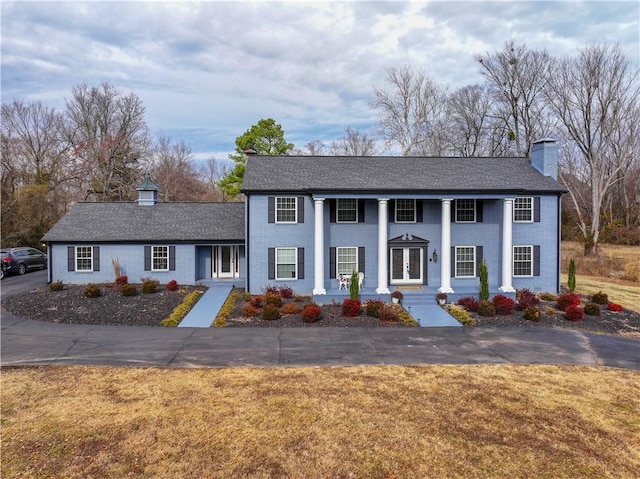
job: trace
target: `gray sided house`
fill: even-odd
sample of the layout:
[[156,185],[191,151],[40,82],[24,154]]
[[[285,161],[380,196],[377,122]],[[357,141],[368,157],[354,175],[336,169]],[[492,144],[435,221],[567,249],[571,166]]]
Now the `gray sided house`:
[[443,292],[458,296],[477,293],[479,289],[478,266],[483,259],[488,264],[490,292],[512,293],[517,289],[528,288],[534,291],[558,292],[560,281],[560,200],[566,190],[557,180],[557,146],[554,140],[545,139],[534,143],[529,158],[375,157],[251,156],[247,158],[243,187],[246,198],[246,286],[248,291],[258,292],[268,284],[287,284],[300,294],[315,294],[317,301],[340,288],[339,277],[356,271],[364,275],[364,293],[387,295],[392,287],[421,288],[428,293]]
[[113,282],[115,278],[113,261],[120,263],[121,274],[128,276],[130,282],[137,283],[144,277],[156,279],[163,284],[175,279],[179,284],[193,284],[201,280],[230,281],[242,286],[245,278],[245,242],[244,203],[157,203],[157,188],[148,178],[139,188],[138,202],[77,203],[43,238],[49,252],[49,281],[61,280],[65,283],[92,283]]

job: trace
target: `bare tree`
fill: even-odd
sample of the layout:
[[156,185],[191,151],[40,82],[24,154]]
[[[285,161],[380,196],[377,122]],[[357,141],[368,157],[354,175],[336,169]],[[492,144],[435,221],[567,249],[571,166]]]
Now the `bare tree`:
[[493,54],[477,55],[476,60],[481,64],[481,72],[488,82],[489,87],[500,106],[498,110],[504,121],[509,127],[508,137],[514,146],[514,153],[521,156],[528,154],[532,142],[547,135],[554,125],[548,124],[543,93],[551,62],[551,58],[546,50],[538,51],[528,49],[525,44],[516,44],[515,39],[505,43],[504,49]]
[[133,93],[125,96],[109,82],[104,82],[98,87],[90,87],[84,84],[73,87],[71,98],[66,101],[66,114],[70,124],[69,135],[75,146],[76,155],[86,169],[91,182],[87,187],[95,193],[97,198],[103,201],[132,199],[136,184],[140,178],[139,162],[147,157],[150,141],[144,116],[145,110],[139,97]]
[[[429,140],[436,138],[440,131],[440,125],[445,106],[446,89],[429,78],[422,71],[414,72],[412,68],[406,66],[399,69],[391,68],[387,70],[387,78],[388,90],[374,88],[375,99],[371,106],[378,110],[380,133],[389,148],[399,147],[402,155],[407,156],[418,154],[429,154],[434,145],[430,145]],[[436,145],[441,147],[438,140]]]
[[324,154],[324,153],[326,146],[322,141],[318,140],[314,140],[305,144],[305,147],[308,151],[310,156],[316,156]]
[[210,201],[224,201],[227,199],[223,191],[219,188],[218,184],[221,178],[225,177],[231,169],[229,162],[220,162],[212,157],[207,160],[205,164],[200,167],[200,176],[206,187],[206,192],[203,199]]
[[378,152],[375,138],[351,128],[350,126],[345,129],[345,136],[342,137],[332,142],[330,150],[332,155],[341,156],[375,156]]
[[640,127],[638,121],[640,117],[638,71],[631,68],[630,63],[617,46],[594,45],[581,50],[576,57],[559,60],[555,62],[547,84],[546,95],[548,103],[566,131],[574,146],[567,158],[561,177],[567,186],[579,220],[579,226],[585,242],[585,253],[596,254],[601,230],[601,216],[603,203],[607,194],[640,153],[637,139],[640,134]]

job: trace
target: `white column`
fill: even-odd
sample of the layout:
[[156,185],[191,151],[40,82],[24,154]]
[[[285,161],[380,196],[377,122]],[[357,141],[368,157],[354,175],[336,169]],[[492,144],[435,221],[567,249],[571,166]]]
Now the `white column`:
[[388,212],[388,199],[378,199],[378,286],[376,290],[376,294],[388,294],[390,293],[387,282],[388,260],[387,246]]
[[315,210],[314,217],[314,284],[313,295],[326,295],[326,290],[324,287],[324,214],[323,212],[324,198],[315,198],[314,201]]
[[451,207],[452,199],[441,199],[441,276],[440,281],[441,287],[437,290],[440,292],[449,294],[454,292],[451,286],[450,278],[451,276]]
[[503,200],[503,223],[502,228],[503,232],[502,237],[502,280],[498,291],[505,292],[516,292],[512,285],[513,267],[513,251],[512,226],[514,198],[507,198]]

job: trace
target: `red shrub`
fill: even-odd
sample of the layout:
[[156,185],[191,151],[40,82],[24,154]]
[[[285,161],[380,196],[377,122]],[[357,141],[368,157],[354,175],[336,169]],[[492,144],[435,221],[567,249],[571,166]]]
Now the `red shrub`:
[[386,322],[398,322],[400,318],[399,317],[398,311],[395,304],[384,303],[380,311],[380,317],[381,321]]
[[251,305],[256,308],[260,308],[262,306],[264,298],[262,295],[254,295],[249,301],[250,305]]
[[492,302],[494,304],[495,310],[497,315],[508,315],[512,314],[515,304],[514,300],[502,294],[498,294],[493,297]]
[[473,312],[477,312],[478,310],[479,302],[476,298],[472,297],[463,297],[463,298],[458,299],[457,304],[464,307],[467,311]]
[[358,299],[344,299],[342,306],[342,311],[344,316],[349,317],[355,317],[360,314],[361,306],[361,301]]
[[614,302],[609,302],[607,305],[607,309],[610,311],[616,312],[620,312],[624,309],[623,308],[620,304],[612,303]]
[[251,304],[247,304],[243,306],[242,311],[242,315],[247,318],[256,317],[260,312],[259,308],[255,307]]
[[120,275],[122,276],[118,276],[115,281],[115,284],[120,285],[128,284],[128,277],[125,275]]
[[321,313],[321,307],[314,303],[306,304],[302,312],[301,317],[304,322],[312,323],[316,322],[320,319]]
[[276,285],[268,285],[264,288],[262,288],[262,290],[265,295],[269,293],[275,294],[279,294],[279,287]]
[[565,310],[565,317],[570,321],[574,322],[578,322],[582,320],[584,316],[584,312],[583,309],[576,305],[569,305]]
[[571,293],[563,293],[558,296],[556,300],[557,304],[557,309],[564,311],[570,306],[578,306],[580,303],[580,299],[578,295]]
[[520,310],[524,310],[528,308],[535,307],[540,303],[540,299],[534,293],[527,289],[523,289],[518,291],[517,296],[518,300],[517,307]]
[[286,304],[281,307],[281,313],[284,314],[295,314],[300,313],[301,309],[299,305],[295,302],[291,302]]
[[168,291],[177,291],[179,288],[179,286],[176,280],[172,280],[167,283],[166,287]]
[[278,287],[278,293],[282,298],[287,299],[292,298],[293,296],[293,289],[290,287],[286,285],[282,285]]

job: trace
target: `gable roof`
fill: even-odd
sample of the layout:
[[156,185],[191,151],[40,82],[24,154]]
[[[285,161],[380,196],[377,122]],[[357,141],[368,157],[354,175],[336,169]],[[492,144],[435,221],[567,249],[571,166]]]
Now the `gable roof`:
[[559,182],[542,174],[532,167],[528,158],[404,157],[292,156],[250,156],[247,158],[242,191],[247,192],[294,191],[313,192],[352,191],[369,192],[417,191],[428,193],[476,192],[537,192],[560,193],[568,191]]
[[136,203],[107,202],[101,203],[87,203],[77,204],[46,233],[41,241],[48,242],[121,242],[168,241],[243,241],[245,236],[245,204],[228,202],[222,203],[160,203],[150,206],[141,206]]

